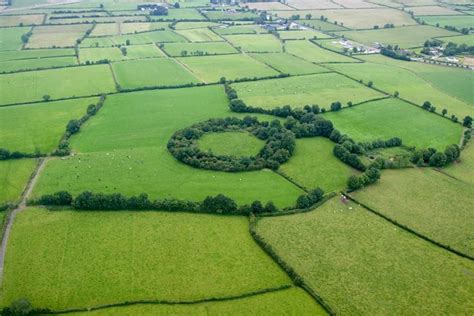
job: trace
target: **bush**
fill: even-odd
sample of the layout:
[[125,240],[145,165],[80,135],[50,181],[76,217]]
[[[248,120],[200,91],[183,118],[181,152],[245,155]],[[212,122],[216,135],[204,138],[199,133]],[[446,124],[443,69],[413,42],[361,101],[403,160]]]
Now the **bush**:
[[439,152],[435,152],[430,158],[429,161],[429,165],[433,167],[436,167],[441,168],[446,165],[447,160],[447,156],[443,153]]
[[321,188],[317,187],[309,192],[309,193],[304,195],[300,195],[297,199],[296,204],[296,208],[299,209],[306,209],[321,201],[324,195],[324,191]]

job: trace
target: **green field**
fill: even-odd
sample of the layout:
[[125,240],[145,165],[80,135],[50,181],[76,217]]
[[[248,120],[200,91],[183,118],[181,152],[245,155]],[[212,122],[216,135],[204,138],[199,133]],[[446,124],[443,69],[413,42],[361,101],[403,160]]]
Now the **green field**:
[[129,196],[145,192],[154,197],[173,197],[182,199],[201,200],[207,196],[222,193],[232,197],[240,203],[249,203],[257,199],[264,201],[272,200],[281,207],[294,205],[297,197],[302,191],[280,176],[268,170],[238,173],[217,172],[193,168],[175,160],[166,147],[167,141],[175,131],[212,117],[237,116],[228,109],[226,97],[221,86],[211,86],[196,88],[147,91],[109,96],[103,108],[92,120],[88,121],[79,134],[71,140],[73,150],[81,154],[65,159],[54,159],[49,162],[38,181],[33,195],[39,195],[64,189],[76,194],[86,190],[98,192],[120,192]]
[[110,61],[118,61],[122,60],[126,58],[118,47],[99,47],[97,48],[80,48],[79,53],[79,61],[82,63],[91,62],[95,62],[106,59]]
[[0,205],[7,202],[17,202],[19,199],[25,187],[27,182],[35,167],[36,163],[36,159],[14,159],[12,160],[0,161]]
[[109,308],[102,310],[80,313],[73,313],[70,315],[82,316],[87,315],[96,316],[109,315],[111,314],[118,315],[191,315],[189,314],[202,316],[213,315],[226,315],[245,314],[262,315],[266,314],[277,315],[286,315],[294,313],[309,315],[326,315],[323,309],[307,294],[301,289],[295,287],[290,289],[233,300],[217,302],[202,303],[189,305],[166,305],[162,304],[154,305],[147,304],[125,307]]
[[35,25],[41,24],[44,18],[43,14],[31,14],[27,15],[18,15],[4,16],[0,16],[0,26],[4,27],[5,26],[17,26],[21,24],[24,25]]
[[338,160],[333,154],[334,143],[326,138],[319,137],[315,138],[298,139],[296,142],[296,149],[291,158],[288,162],[280,166],[280,171],[291,178],[299,184],[309,189],[320,187],[326,192],[337,191],[345,188],[348,177],[353,174],[357,174],[357,172]]
[[74,49],[29,49],[31,50],[11,51],[4,51],[0,52],[0,60],[3,61],[17,60],[26,59],[38,59],[48,57],[57,57],[74,56],[75,54]]
[[450,37],[440,38],[440,40],[444,41],[446,44],[450,42],[456,43],[456,44],[460,45],[465,44],[469,46],[473,46],[474,44],[474,34],[468,34],[470,35],[454,36]]
[[315,38],[320,39],[330,38],[332,37],[320,32],[310,29],[306,29],[308,30],[298,30],[284,31],[280,31],[278,32],[279,36],[280,39],[285,40],[300,39],[298,40],[305,39],[311,39]]
[[474,146],[470,143],[463,151],[459,162],[454,163],[454,164],[447,167],[445,171],[449,175],[453,176],[469,184],[474,185]]
[[115,23],[109,23],[97,24],[90,36],[109,36],[116,35],[129,34],[137,32],[144,32],[153,30],[166,29],[168,28],[168,22],[154,22],[152,23],[148,22],[126,23],[120,22]]
[[144,44],[161,43],[176,42],[186,42],[186,39],[182,36],[170,30],[160,31],[146,32],[134,34],[126,35],[121,35],[106,37],[91,37],[87,38],[81,42],[80,47],[105,47],[119,45],[126,45],[128,39],[131,45]]
[[172,56],[203,55],[233,54],[238,53],[238,51],[226,42],[208,42],[202,43],[196,42],[198,43],[170,43],[164,44],[163,50],[169,55]]
[[[50,95],[51,99],[63,98],[73,96],[85,96],[115,91],[115,87],[110,69],[108,65],[93,65],[95,66],[74,67],[58,69],[17,73],[0,75],[0,87],[5,88],[0,91],[2,104],[18,103],[36,101],[40,101],[44,95]],[[93,80],[88,79],[93,78]]]
[[249,24],[251,25],[240,25],[228,26],[214,27],[212,30],[218,34],[223,35],[245,34],[267,33],[267,31],[259,26],[254,24]]
[[255,13],[251,12],[242,12],[220,11],[217,10],[215,11],[208,10],[210,11],[203,11],[204,15],[208,17],[208,19],[213,20],[239,20],[252,19],[252,20],[258,16]]
[[406,9],[414,13],[414,15],[419,16],[431,16],[452,15],[459,15],[460,13],[452,9],[440,6],[416,6],[412,7],[407,7]]
[[20,60],[0,61],[0,72],[12,72],[26,70],[40,69],[44,69],[58,67],[62,67],[74,65],[77,65],[77,61],[76,57],[72,56],[65,57],[46,58],[36,59],[26,59]]
[[45,26],[38,26],[33,29],[33,33],[28,42],[26,46],[28,48],[42,48],[65,47],[71,47],[75,45],[77,40],[84,36],[86,31],[90,29],[93,26],[86,24],[82,25],[78,24],[78,25]]
[[318,30],[327,31],[335,31],[344,30],[348,29],[344,27],[333,23],[330,23],[314,19],[316,20],[301,20],[300,22],[305,26],[307,26]]
[[206,152],[210,151],[216,155],[222,155],[242,157],[256,156],[263,147],[265,142],[248,133],[236,131],[229,131],[231,132],[212,133],[206,134],[198,140],[198,145],[199,149]]
[[223,41],[223,39],[218,35],[207,28],[192,28],[194,29],[189,29],[179,30],[175,32],[179,34],[180,34],[191,42],[202,42],[219,41]]
[[405,225],[430,238],[474,257],[474,242],[471,237],[474,233],[474,221],[472,215],[472,198],[474,194],[474,187],[430,169],[420,169],[391,170],[384,171],[380,181],[376,184],[350,194],[359,201],[404,225]]
[[19,49],[22,45],[21,36],[26,33],[32,28],[28,27],[13,27],[11,28],[0,28],[0,39],[1,37],[0,46],[0,51],[13,50]]
[[253,82],[248,82],[236,83],[232,85],[237,91],[239,98],[243,99],[246,104],[250,106],[256,106],[270,109],[280,106],[289,105],[293,107],[302,107],[305,105],[317,104],[321,107],[328,109],[332,102],[339,101],[344,105],[349,101],[356,103],[384,96],[382,94],[364,86],[357,82],[335,73],[325,73],[305,76],[290,77],[281,79],[272,79]]
[[[463,96],[463,98],[472,98],[468,91],[460,90],[458,87],[465,87],[469,85],[469,81],[463,81],[462,77],[468,79],[470,75],[467,71],[464,75],[457,76],[452,74],[449,69],[424,67],[415,63],[410,63],[402,68],[387,62],[383,61],[383,63],[373,63],[355,64],[333,64],[328,67],[332,68],[357,80],[362,80],[366,83],[372,80],[373,86],[393,95],[397,90],[400,97],[420,105],[429,100],[436,108],[436,113],[441,113],[442,109],[447,109],[449,118],[453,113],[460,118],[473,113],[473,107],[459,99],[452,96],[436,88],[443,83],[443,90],[448,91],[453,95]],[[450,82],[448,78],[453,78],[453,83],[460,83],[459,86]],[[380,61],[377,57],[374,62]]]
[[197,28],[199,29],[204,28],[217,26],[221,25],[221,24],[214,22],[202,21],[204,22],[178,22],[178,23],[174,25],[174,29],[177,30],[195,29]]
[[195,9],[189,8],[186,8],[182,9],[169,9],[168,11],[168,15],[164,16],[151,16],[152,21],[153,20],[205,20],[205,18]]
[[[128,301],[159,299],[176,301],[231,296],[291,284],[290,279],[253,241],[248,232],[248,226],[246,217],[233,217],[156,212],[98,212],[50,211],[38,208],[30,208],[18,215],[14,225],[5,263],[2,302],[7,304],[19,297],[28,297],[35,306],[42,306],[56,309],[93,306]],[[39,257],[48,252],[48,257],[33,261],[26,259]]]
[[234,54],[234,55],[211,56],[179,58],[179,60],[188,67],[201,80],[208,83],[220,81],[221,76],[231,80],[242,78],[246,78],[274,76],[278,75],[278,72],[263,64],[247,56]]
[[402,139],[404,145],[422,148],[432,147],[437,149],[444,150],[447,145],[454,144],[459,144],[463,128],[459,125],[413,105],[397,99],[390,98],[384,100],[371,102],[360,105],[337,112],[328,112],[324,114],[325,118],[331,120],[337,129],[358,141],[372,141],[378,139],[388,139],[392,137],[398,137]]
[[470,15],[459,16],[424,16],[420,17],[425,23],[432,25],[439,25],[440,27],[451,26],[461,29],[464,28],[474,28],[474,19]]
[[311,62],[318,63],[344,62],[353,63],[357,63],[357,60],[322,48],[314,44],[309,41],[301,40],[295,40],[285,42],[286,52],[297,56]]
[[165,86],[173,86],[199,82],[190,72],[177,62],[171,59],[160,58],[158,59],[147,59],[130,61],[113,63],[112,66],[117,82],[122,88],[129,89],[144,87]]
[[39,152],[44,153],[48,153],[57,147],[59,142],[65,131],[68,121],[72,119],[77,119],[85,115],[88,104],[95,104],[98,98],[86,98],[73,100],[57,101],[27,105],[0,107],[0,148],[6,148],[12,151],[17,151],[31,153]]
[[295,56],[287,53],[261,53],[259,54],[251,54],[250,56],[255,59],[276,69],[283,73],[294,75],[311,74],[317,73],[328,72],[329,70],[321,66],[317,65]]
[[450,36],[458,34],[454,32],[439,28],[427,25],[417,25],[415,26],[411,26],[373,30],[350,31],[338,32],[337,34],[361,43],[369,45],[374,45],[374,43],[381,43],[387,45],[389,44],[394,45],[399,45],[400,47],[407,48],[419,47],[423,46],[424,42],[429,39],[442,36]]
[[280,256],[300,274],[338,314],[359,314],[363,315],[386,314],[470,314],[474,309],[474,305],[471,299],[474,288],[474,283],[466,280],[466,276],[474,274],[474,264],[470,260],[461,258],[404,231],[353,203],[343,204],[337,196],[312,212],[296,215],[261,219],[257,226],[257,230]]
[[282,45],[280,41],[273,35],[269,34],[240,34],[238,35],[231,35],[225,36],[226,40],[232,43],[234,47],[239,47],[242,51],[247,52],[282,52]]

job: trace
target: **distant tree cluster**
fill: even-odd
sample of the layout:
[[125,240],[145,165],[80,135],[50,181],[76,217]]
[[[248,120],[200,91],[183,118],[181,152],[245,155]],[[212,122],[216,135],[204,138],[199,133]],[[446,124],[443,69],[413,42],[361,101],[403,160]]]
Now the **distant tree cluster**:
[[25,153],[17,151],[15,151],[11,152],[11,151],[5,148],[0,148],[0,161],[5,160],[12,159],[31,158],[35,158],[44,156],[44,155],[37,151],[38,152],[32,153]]
[[414,151],[410,160],[413,163],[419,166],[429,166],[434,167],[441,168],[457,160],[460,156],[461,151],[458,145],[454,144],[446,147],[445,152],[440,152],[433,148],[422,149]]
[[388,47],[386,48],[382,48],[380,52],[382,55],[396,59],[400,60],[409,61],[411,60],[409,56],[400,52],[400,50],[390,49]]
[[[278,120],[270,122],[260,122],[254,117],[247,116],[243,119],[232,117],[221,119],[212,119],[192,125],[192,126],[176,132],[168,142],[167,146],[169,150],[175,158],[182,162],[198,168],[232,172],[256,170],[264,168],[278,169],[279,165],[287,161],[293,153],[295,146],[295,139],[294,134],[284,128]],[[239,157],[223,155],[216,156],[211,152],[205,152],[199,149],[197,141],[204,133],[231,131],[233,130],[244,130],[265,141],[265,145],[256,156],[248,157]]]
[[474,46],[470,46],[466,44],[461,44],[459,45],[455,43],[449,42],[446,46],[443,52],[444,57],[445,56],[450,56],[462,54],[466,54],[473,55],[474,53]]
[[384,165],[384,160],[378,157],[372,164],[368,166],[364,173],[358,176],[354,175],[350,176],[347,182],[347,186],[350,191],[353,191],[370,184],[374,183],[380,179],[381,174],[381,170]]

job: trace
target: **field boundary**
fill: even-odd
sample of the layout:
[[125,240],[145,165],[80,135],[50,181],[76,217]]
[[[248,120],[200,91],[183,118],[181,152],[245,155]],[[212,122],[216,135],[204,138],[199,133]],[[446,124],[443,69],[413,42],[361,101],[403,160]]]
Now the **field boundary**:
[[370,212],[380,217],[394,225],[430,243],[435,246],[439,247],[458,256],[474,261],[474,257],[457,250],[456,249],[444,244],[424,235],[413,229],[405,225],[400,223],[388,216],[383,214],[378,211],[359,201],[352,197],[346,192],[340,192],[350,200],[358,204],[366,209]]

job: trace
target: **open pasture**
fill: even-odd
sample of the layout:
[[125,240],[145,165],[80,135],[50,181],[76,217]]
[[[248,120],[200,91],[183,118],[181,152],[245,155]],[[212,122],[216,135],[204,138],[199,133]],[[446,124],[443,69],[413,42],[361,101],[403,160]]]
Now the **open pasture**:
[[0,75],[0,84],[3,88],[0,93],[1,97],[1,105],[15,103],[22,103],[42,100],[43,96],[49,95],[52,100],[60,98],[65,98],[75,96],[84,96],[93,95],[115,91],[115,85],[113,80],[111,71],[108,65],[94,65],[92,66],[74,67],[7,74]]
[[230,80],[233,80],[241,78],[246,78],[274,76],[278,75],[278,72],[267,66],[245,55],[237,54],[232,55],[210,56],[180,58],[179,60],[184,64],[200,79],[207,83],[219,81],[222,76]]
[[357,141],[372,141],[378,139],[388,139],[394,137],[398,137],[402,139],[404,145],[422,148],[432,147],[443,151],[447,145],[455,144],[459,144],[462,132],[462,127],[458,124],[442,118],[421,108],[397,99],[390,98],[383,100],[375,101],[363,104],[336,112],[328,112],[324,114],[324,117],[332,121],[335,126],[340,132],[348,135]]
[[460,45],[465,44],[469,46],[473,46],[474,44],[474,34],[470,34],[468,35],[454,36],[439,38],[441,40],[446,44],[450,42],[456,43],[456,44]]
[[36,59],[52,57],[56,57],[75,56],[75,52],[74,49],[27,49],[29,50],[13,51],[0,51],[0,60],[3,61],[15,60],[26,59]]
[[341,6],[337,4],[333,1],[327,0],[316,1],[306,0],[289,0],[287,3],[290,7],[298,10],[309,9],[327,9],[342,8]]
[[309,189],[320,187],[326,192],[338,191],[344,189],[348,178],[353,174],[357,174],[357,172],[333,156],[333,150],[335,143],[323,137],[307,138],[296,140],[296,148],[290,160],[281,166],[279,170],[299,184]]
[[259,54],[251,54],[250,56],[255,59],[272,67],[283,73],[294,75],[310,74],[317,73],[328,72],[329,70],[319,65],[317,65],[295,56],[287,53],[261,53]]
[[178,30],[175,32],[186,38],[188,41],[193,42],[202,42],[221,41],[225,41],[221,37],[207,28],[195,28],[191,29]]
[[449,166],[444,170],[447,174],[467,183],[474,185],[474,147],[471,142],[463,151],[460,160],[454,164]]
[[80,63],[84,63],[89,62],[93,63],[101,60],[118,61],[122,60],[126,58],[118,47],[109,47],[87,48],[79,48],[79,59]]
[[[359,201],[402,224],[407,226],[424,235],[443,244],[474,257],[474,242],[471,237],[474,233],[474,220],[471,213],[472,207],[472,196],[474,196],[474,186],[449,177],[434,170],[422,168],[399,170],[387,170],[382,172],[381,180],[377,183],[350,194]],[[457,166],[451,167],[454,171]]]
[[200,81],[193,76],[190,72],[177,62],[171,59],[165,58],[161,58],[157,59],[148,59],[118,62],[111,64],[117,81],[121,88],[130,89],[146,87],[169,86],[175,86],[193,83],[199,83]]
[[[473,113],[473,106],[451,95],[456,95],[467,96],[465,91],[457,92],[459,88],[449,88],[453,84],[448,84],[441,90],[436,87],[446,81],[446,79],[454,76],[442,68],[430,70],[420,70],[420,76],[416,72],[420,67],[425,66],[410,63],[406,65],[407,69],[391,65],[391,59],[386,62],[380,63],[346,64],[333,64],[329,67],[358,80],[362,80],[366,83],[373,81],[373,86],[393,95],[397,90],[400,97],[415,103],[421,106],[426,101],[430,101],[436,108],[436,113],[441,113],[442,109],[447,109],[449,115],[454,114],[460,118]],[[434,71],[429,79],[425,79],[428,75],[422,75],[423,72],[429,73]],[[388,58],[377,57],[373,60],[384,60]],[[470,73],[466,73],[466,75],[458,78],[468,78]],[[460,84],[465,87],[469,81]],[[454,82],[458,82],[463,80],[455,79]],[[367,60],[372,60],[372,57],[367,57]],[[443,91],[449,91],[449,94]]]
[[220,26],[221,25],[220,23],[205,21],[194,22],[188,21],[182,21],[184,22],[179,22],[174,25],[174,30],[178,30],[199,29],[204,28]]
[[234,54],[238,54],[238,51],[226,42],[199,42],[197,43],[166,43],[162,48],[168,55],[176,57],[181,56],[204,55]]
[[280,39],[285,40],[292,40],[311,39],[316,39],[314,38],[320,39],[331,38],[331,36],[329,36],[321,32],[315,31],[317,30],[308,29],[306,30],[298,30],[284,31],[280,31],[278,32],[279,36]]
[[318,63],[335,63],[340,62],[355,63],[360,62],[353,58],[336,53],[330,51],[320,47],[313,43],[309,41],[303,40],[292,40],[285,43],[286,52],[297,56],[311,62]]
[[54,150],[57,146],[66,129],[67,122],[72,119],[78,119],[84,115],[89,104],[95,104],[98,98],[85,98],[79,99],[47,102],[28,105],[20,105],[16,106],[0,107],[0,148],[6,148],[12,151],[17,151],[29,153],[41,152],[42,153],[48,153]]
[[71,47],[75,45],[77,40],[83,37],[87,31],[93,26],[85,24],[86,25],[72,25],[50,26],[42,26],[34,27],[32,36],[30,38],[25,48],[40,48],[63,47]]
[[334,3],[338,4],[343,7],[349,9],[353,9],[372,8],[378,8],[382,7],[378,5],[367,1],[361,0],[334,0]]
[[112,23],[135,22],[144,22],[148,19],[144,16],[101,16],[99,17],[84,17],[76,18],[54,19],[49,19],[47,23],[54,24],[59,25],[59,24],[63,25],[68,24],[80,24],[84,23],[88,24],[99,23]]
[[274,35],[270,34],[260,34],[256,35],[252,34],[239,34],[237,35],[231,35],[225,36],[225,39],[233,44],[233,46],[241,49],[242,51],[250,53],[263,52],[282,52],[282,44]]
[[35,159],[16,159],[10,160],[0,161],[0,206],[6,202],[13,203],[18,202],[27,182],[35,167],[37,162]]
[[20,48],[22,45],[21,35],[28,33],[31,28],[29,27],[14,27],[10,28],[0,28],[0,39],[1,37],[0,46],[0,51],[5,51],[16,50]]
[[75,56],[69,56],[67,57],[44,58],[40,59],[28,59],[18,60],[4,61],[0,61],[0,73],[5,72],[11,72],[27,70],[41,69],[45,69],[57,67],[62,67],[66,66],[77,65],[77,60]]
[[393,225],[354,203],[343,203],[337,196],[311,212],[289,216],[264,218],[257,223],[257,230],[279,255],[300,274],[319,295],[339,314],[402,314],[461,313],[473,311],[474,307],[471,298],[474,288],[473,282],[466,281],[466,275],[474,274],[474,264],[470,260],[462,258],[433,245]]
[[427,25],[417,25],[415,26],[410,26],[384,29],[372,30],[349,31],[339,32],[336,34],[342,35],[357,42],[363,43],[369,45],[373,45],[376,43],[398,45],[403,48],[407,48],[422,47],[425,41],[429,39],[444,36],[449,36],[456,35],[457,33],[443,29]]
[[199,149],[206,152],[210,151],[215,155],[222,155],[242,157],[256,156],[264,146],[265,142],[261,140],[249,133],[238,131],[228,131],[230,132],[211,133],[204,135],[197,141]]
[[[28,296],[34,305],[56,309],[93,306],[120,302],[155,299],[178,301],[230,296],[291,284],[290,279],[253,241],[248,232],[248,223],[246,217],[237,217],[141,211],[101,212],[50,211],[38,208],[30,208],[18,215],[14,225],[7,254],[3,287],[3,303],[8,304],[20,295]],[[43,253],[49,254],[41,260],[30,261],[25,258],[39,257]]]
[[411,12],[413,12],[414,15],[419,16],[428,16],[453,15],[457,15],[461,14],[459,12],[446,7],[438,6],[417,6],[413,7],[406,7],[405,10]]
[[128,40],[130,45],[145,44],[159,43],[176,42],[186,42],[187,40],[180,35],[170,30],[165,30],[163,31],[158,31],[138,33],[137,34],[121,35],[106,37],[89,37],[80,43],[80,47],[103,47],[121,45],[126,45]]
[[251,24],[247,25],[243,25],[223,26],[213,27],[213,31],[218,34],[221,35],[226,35],[247,34],[252,34],[267,33],[267,31],[259,26],[255,24]]
[[249,11],[245,12],[238,11],[236,12],[232,11],[208,10],[202,10],[203,14],[210,20],[224,20],[222,21],[229,20],[252,20],[258,17],[257,14]]
[[131,45],[126,47],[127,51],[127,53],[126,57],[129,59],[137,59],[146,58],[159,57],[163,57],[165,56],[163,52],[154,44],[140,44],[136,45]]
[[332,102],[339,101],[344,105],[349,101],[356,103],[376,98],[383,97],[383,94],[368,88],[357,82],[335,73],[323,73],[313,75],[264,80],[255,82],[248,82],[236,83],[232,85],[236,90],[239,96],[247,105],[270,109],[280,106],[289,105],[292,107],[302,107],[306,105],[318,104],[321,107],[328,109]]
[[22,25],[20,26],[36,25],[40,24],[43,22],[44,16],[43,14],[27,14],[23,15],[14,15],[6,16],[8,15],[0,16],[0,25],[1,27],[10,26],[17,26]]
[[455,27],[459,29],[466,28],[474,28],[474,17],[467,15],[455,16],[424,16],[420,17],[425,23],[432,25],[439,25],[440,27],[451,26]]
[[243,6],[247,7],[252,10],[253,9],[264,11],[275,10],[294,10],[294,9],[280,2],[254,2],[242,3],[241,6]]
[[205,20],[205,17],[200,14],[196,9],[190,8],[184,8],[182,9],[169,9],[168,11],[168,15],[162,16],[150,16],[151,20],[154,21],[163,21],[184,20]]
[[304,20],[301,20],[298,22],[307,27],[310,27],[317,30],[326,31],[332,31],[347,30],[347,28],[337,24],[325,22],[318,19],[314,19],[306,20],[308,19]]

